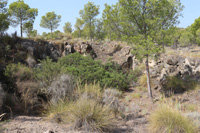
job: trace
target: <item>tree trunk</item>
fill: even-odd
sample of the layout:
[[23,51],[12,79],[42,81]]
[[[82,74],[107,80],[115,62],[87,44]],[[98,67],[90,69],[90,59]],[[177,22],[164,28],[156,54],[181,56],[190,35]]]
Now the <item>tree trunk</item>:
[[22,28],[23,28],[22,25],[22,21],[21,19],[20,27],[21,33],[21,37],[23,37]]
[[153,97],[151,87],[150,81],[149,70],[149,64],[148,57],[147,55],[145,64],[146,66],[146,71],[147,79],[148,93],[149,96],[153,103]]
[[92,42],[92,37],[91,28],[91,24],[90,27],[90,32],[89,30],[90,34],[90,39]]
[[81,30],[79,30],[79,39],[81,36]]
[[89,29],[89,33],[90,39],[92,42],[92,20],[90,20]]
[[53,39],[52,31],[52,27],[51,30],[51,38]]

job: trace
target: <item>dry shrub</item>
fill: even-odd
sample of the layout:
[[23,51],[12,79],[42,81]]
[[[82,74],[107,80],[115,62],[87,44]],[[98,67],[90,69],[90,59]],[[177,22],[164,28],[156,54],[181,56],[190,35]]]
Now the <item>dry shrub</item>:
[[111,110],[107,106],[103,106],[95,101],[93,100],[83,99],[79,99],[78,101],[69,105],[66,112],[66,119],[69,123],[73,124],[74,129],[82,129],[89,132],[91,131],[92,132],[97,131],[102,132],[106,131],[108,132],[112,130],[115,126],[115,120]]
[[102,99],[103,104],[107,105],[106,106],[110,107],[110,108],[115,114],[116,116],[116,114],[121,112],[123,110],[120,105],[119,102],[119,98],[122,97],[122,92],[118,90],[114,89],[106,89],[104,92],[103,97],[103,101]]
[[47,90],[47,94],[50,95],[51,99],[50,97],[50,103],[55,104],[59,102],[60,100],[63,101],[71,99],[73,95],[74,88],[75,86],[74,87],[74,82],[73,78],[72,78],[68,75],[61,75],[58,79],[52,82],[50,86]]
[[149,127],[151,132],[156,133],[197,133],[197,128],[194,123],[189,120],[188,118],[183,116],[180,111],[177,110],[167,105],[163,104],[153,113],[151,115],[149,119]]
[[37,82],[30,81],[26,81],[20,82],[19,81],[16,83],[18,88],[18,93],[22,94],[20,95],[21,105],[21,111],[25,113],[26,114],[36,114],[34,113],[38,114],[42,109],[42,98],[40,98],[37,96],[41,93],[40,92],[39,86]]
[[[8,66],[7,67],[5,73],[8,78],[16,85],[14,91],[17,95],[18,98],[16,99],[20,99],[20,101],[17,106],[13,106],[12,103],[13,102],[7,102],[10,104],[6,105],[10,107],[14,110],[22,112],[26,114],[38,114],[42,108],[42,101],[43,101],[41,97],[39,97],[37,96],[41,94],[39,83],[35,82],[33,75],[33,71],[31,68],[27,67],[26,66],[19,63],[17,64],[12,64]],[[8,99],[6,100],[11,101],[13,100],[8,100]]]

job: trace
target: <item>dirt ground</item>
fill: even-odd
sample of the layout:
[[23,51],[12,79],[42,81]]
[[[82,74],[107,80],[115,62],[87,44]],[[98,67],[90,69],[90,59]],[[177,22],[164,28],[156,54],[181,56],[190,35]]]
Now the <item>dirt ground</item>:
[[[154,99],[157,99],[157,102],[153,104],[152,103],[148,96],[147,92],[143,92],[132,89],[128,90],[130,91],[124,93],[122,98],[120,100],[120,104],[123,104],[125,111],[124,118],[118,118],[118,122],[117,129],[112,132],[117,133],[148,133],[148,118],[152,111],[155,110],[158,104],[160,99],[161,99],[159,94],[158,96],[158,93],[154,92]],[[11,120],[5,121],[7,122],[0,123],[0,133],[87,133],[83,131],[76,131],[70,130],[70,126],[59,124],[51,121],[44,117],[26,116],[16,116]],[[200,104],[200,96],[199,98],[200,91],[194,91],[172,97],[170,100],[174,99],[179,101],[183,106],[182,111],[186,110],[185,105],[197,105],[195,110],[199,110]],[[141,94],[139,96],[135,95],[137,94]]]

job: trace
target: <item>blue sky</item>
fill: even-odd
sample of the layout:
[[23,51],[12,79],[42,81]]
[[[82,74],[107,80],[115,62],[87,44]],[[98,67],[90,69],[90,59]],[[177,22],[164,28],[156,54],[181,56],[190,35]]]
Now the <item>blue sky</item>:
[[[44,32],[49,32],[49,30],[47,29],[45,29],[39,26],[41,18],[44,15],[48,12],[55,11],[55,13],[62,16],[61,20],[62,20],[58,29],[59,30],[63,32],[63,29],[64,23],[69,22],[71,22],[73,27],[74,23],[75,24],[77,16],[78,18],[79,16],[79,11],[84,8],[84,5],[87,4],[88,0],[24,0],[24,2],[30,6],[32,8],[38,8],[38,15],[36,18],[34,25],[34,29],[38,30],[38,33],[42,34]],[[200,0],[181,0],[182,3],[185,7],[182,13],[183,13],[183,17],[181,18],[180,19],[180,25],[179,23],[178,27],[184,27],[184,28],[192,24],[196,18],[200,17],[200,10],[199,6],[200,4]],[[100,5],[100,12],[101,14],[104,8],[104,4],[106,3],[110,5],[114,4],[119,0],[89,0],[95,3],[96,5]],[[8,31],[8,33],[12,33],[15,31],[17,31],[19,36],[19,27],[10,27]],[[8,5],[13,2],[18,0],[8,0]],[[101,15],[98,16],[101,17]]]

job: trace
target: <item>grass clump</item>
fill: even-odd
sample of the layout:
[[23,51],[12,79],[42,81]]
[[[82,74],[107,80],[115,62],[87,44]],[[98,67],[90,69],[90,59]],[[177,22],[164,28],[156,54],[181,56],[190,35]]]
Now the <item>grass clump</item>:
[[100,85],[99,83],[95,83],[95,82],[92,84],[87,84],[87,83],[83,85],[79,84],[77,85],[76,94],[77,96],[82,98],[85,99],[92,99],[97,101],[101,101],[102,99],[103,93],[102,95],[103,90]]
[[82,129],[88,131],[100,131],[98,132],[111,131],[114,127],[114,125],[115,121],[114,116],[109,108],[100,104],[93,100],[83,99],[81,99],[77,101],[76,102],[69,105],[66,111],[66,119],[67,119],[69,123],[73,124],[73,127],[76,129]]
[[65,101],[61,100],[57,103],[53,103],[51,102],[47,108],[47,111],[45,112],[50,119],[52,119],[58,122],[61,122],[71,124],[74,129],[80,130],[84,130],[87,132],[107,132],[112,131],[116,123],[115,122],[114,112],[111,107],[106,104],[103,103],[103,96],[104,92],[100,85],[95,83],[93,84],[78,85],[77,89],[73,92],[74,99],[69,100],[65,100]]
[[158,133],[158,132],[163,133],[197,133],[197,127],[187,118],[182,115],[181,112],[167,105],[162,105],[153,113],[151,115],[149,119],[150,123],[150,127],[151,132]]
[[147,87],[147,78],[146,74],[143,74],[139,79],[139,83],[141,87]]

